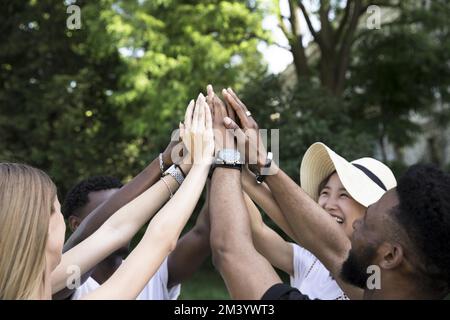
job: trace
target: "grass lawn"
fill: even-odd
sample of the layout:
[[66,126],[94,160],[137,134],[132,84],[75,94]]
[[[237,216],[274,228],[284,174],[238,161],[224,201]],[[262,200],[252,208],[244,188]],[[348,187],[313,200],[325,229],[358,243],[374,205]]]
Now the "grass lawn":
[[[182,284],[179,300],[194,300],[198,299],[209,300],[229,300],[230,298],[223,280],[217,270],[214,269],[210,260],[205,262],[201,269],[194,274],[192,278]],[[278,272],[283,282],[289,283],[289,277],[282,272]]]
[[181,293],[178,299],[185,300],[191,300],[202,299],[211,300],[224,299],[229,300],[230,298],[225,285],[219,273],[211,266],[207,263],[199,270],[194,274],[192,278],[182,284],[181,289]]

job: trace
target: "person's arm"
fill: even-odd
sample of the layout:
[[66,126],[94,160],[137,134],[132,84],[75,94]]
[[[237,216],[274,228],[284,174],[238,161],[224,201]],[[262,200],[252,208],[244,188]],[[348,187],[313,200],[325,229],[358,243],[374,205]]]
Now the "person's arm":
[[[331,273],[340,286],[350,299],[362,299],[363,295],[362,289],[358,288],[343,281],[341,277],[341,271],[343,263],[347,259],[351,246],[350,241],[334,220],[329,218],[328,213],[324,210],[315,202],[288,176],[274,164],[276,174],[268,176],[266,180],[271,190],[273,195],[293,229],[300,244],[314,254],[324,265]],[[317,232],[320,232],[320,237],[317,236]]]
[[[243,197],[240,178],[240,171],[235,169],[218,167],[214,170],[211,182],[210,208],[211,234],[210,242],[213,255],[213,263],[223,278],[230,294],[233,299],[260,299],[267,290],[274,284],[282,282],[270,264],[253,246],[249,217]],[[216,150],[223,148],[234,148],[235,144],[233,134],[225,129],[224,122],[224,117],[229,116],[225,105],[214,95],[213,103],[214,127]]]
[[203,165],[194,165],[187,177],[174,196],[158,213],[149,224],[143,238],[134,250],[130,254],[113,275],[98,289],[81,298],[84,299],[135,299],[158,269],[163,261],[171,251],[175,248],[177,240],[184,226],[192,213],[199,198],[208,174],[209,166]]
[[[64,245],[63,252],[66,252],[81,242],[95,232],[106,220],[127,203],[134,199],[159,180],[161,173],[159,157],[151,162],[147,167],[119,190],[110,198],[100,205],[84,219],[80,225],[69,238]],[[169,167],[172,163],[171,152],[178,143],[178,141],[171,141],[165,150],[162,155],[163,164],[165,168]],[[66,299],[72,295],[75,289],[70,289],[66,286],[53,295],[53,299]],[[83,272],[80,278],[80,284],[84,283],[90,275],[93,269]]]
[[205,260],[210,254],[210,245],[209,241],[210,233],[209,219],[207,214],[208,208],[208,203],[207,199],[197,218],[195,226],[189,231],[178,241],[175,249],[170,254],[168,258],[168,282],[167,287],[170,288],[188,279],[198,270]]
[[[362,290],[343,282],[340,276],[342,264],[347,258],[351,245],[350,241],[338,224],[313,200],[288,176],[273,163],[265,180],[271,191],[283,214],[290,226],[298,243],[317,257],[332,274],[342,288],[351,299],[358,299],[362,297]],[[247,108],[230,88],[224,94],[225,99],[230,103],[240,120],[244,130],[259,130],[258,126],[254,120],[249,121],[246,115]],[[259,168],[263,167],[267,157],[267,153],[263,146],[247,139],[248,145],[257,155],[257,164]],[[244,132],[240,129],[234,121],[227,121],[226,126],[230,129],[235,129],[238,136],[245,136]]]
[[191,101],[186,113],[185,123],[181,131],[183,141],[194,163],[190,172],[176,194],[160,211],[150,223],[142,239],[138,245],[116,271],[101,287],[84,297],[84,299],[135,299],[158,269],[165,258],[175,248],[178,237],[193,211],[201,193],[208,175],[214,149],[214,144],[211,114],[205,100],[204,96],[200,94],[193,112],[194,105]]
[[[162,179],[146,191],[120,209],[113,215],[95,232],[89,237],[62,255],[61,261],[57,267],[52,273],[52,291],[57,292],[65,287],[67,281],[72,275],[67,270],[73,270],[73,266],[76,266],[79,275],[82,275],[119,248],[127,244],[135,234],[157,211],[169,198],[168,187],[174,192],[178,189],[178,184],[173,177],[167,176]],[[190,170],[188,166],[182,170]]]
[[215,168],[212,179],[210,216],[211,222],[211,245],[213,256],[213,262],[224,280],[232,299],[260,299],[269,288],[276,284],[281,282],[281,280],[271,265],[253,246],[250,225],[250,220],[242,193],[239,171],[235,169],[221,168]]
[[[99,206],[85,218],[75,231],[71,235],[64,245],[63,252],[67,251],[91,235],[111,216],[118,210],[126,204],[141,194],[151,186],[158,181],[161,176],[159,157],[151,162],[148,166],[107,200]],[[167,168],[174,163],[172,163],[171,156],[172,149],[180,142],[172,140],[163,153],[163,163],[165,168]]]
[[282,270],[292,276],[294,272],[293,265],[293,248],[291,244],[286,241],[279,235],[265,224],[258,209],[248,195],[244,193],[244,197],[250,218],[252,232],[253,242],[256,249],[260,253],[274,266]]
[[292,239],[297,242],[295,235],[277,203],[273,197],[271,192],[269,188],[266,183],[258,184],[255,179],[255,175],[247,169],[243,169],[241,180],[242,182],[242,186],[244,190],[256,204],[260,206],[264,211],[277,225],[284,232]]

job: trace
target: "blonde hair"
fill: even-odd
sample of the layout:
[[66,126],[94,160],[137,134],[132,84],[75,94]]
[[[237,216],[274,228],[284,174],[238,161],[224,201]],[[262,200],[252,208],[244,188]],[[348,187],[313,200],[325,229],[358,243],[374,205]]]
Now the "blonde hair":
[[53,210],[53,206],[56,196],[56,187],[47,174],[40,170],[23,164],[5,163],[0,163],[0,299],[38,299],[42,288],[46,264],[45,255],[50,216]]

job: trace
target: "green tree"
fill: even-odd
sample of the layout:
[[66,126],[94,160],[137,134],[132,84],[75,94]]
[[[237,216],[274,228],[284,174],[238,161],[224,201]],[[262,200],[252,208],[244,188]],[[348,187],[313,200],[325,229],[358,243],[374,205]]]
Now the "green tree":
[[372,155],[374,145],[371,141],[370,136],[365,133],[356,131],[353,126],[353,121],[349,114],[349,104],[340,98],[333,95],[319,85],[313,86],[307,82],[300,82],[290,86],[285,84],[283,79],[278,76],[270,75],[262,80],[253,82],[247,86],[243,94],[244,102],[248,105],[261,129],[279,129],[279,147],[280,167],[288,173],[293,179],[299,183],[299,170],[302,157],[311,144],[319,141],[324,143],[349,160],[353,160],[360,157]]
[[2,34],[0,41],[0,156],[1,160],[26,162],[43,169],[51,174],[63,194],[75,181],[94,174],[111,174],[125,179],[136,173],[168,143],[172,129],[176,128],[189,99],[194,98],[209,82],[222,86],[242,87],[253,73],[265,68],[256,47],[258,39],[266,36],[261,27],[262,12],[253,1],[175,1],[170,0],[150,1],[128,0],[75,1],[81,9],[81,30],[66,29],[67,7],[64,2],[54,0],[2,2],[0,10],[0,30]]
[[[355,118],[359,119],[360,129],[374,134],[386,161],[385,142],[389,141],[399,150],[404,146],[411,144],[422,131],[423,127],[414,120],[414,116],[429,119],[433,128],[439,127],[444,128],[448,125],[450,111],[448,107],[449,96],[448,92],[450,69],[450,46],[448,26],[448,18],[450,14],[450,4],[445,1],[432,1],[429,7],[425,5],[406,5],[402,8],[399,18],[377,30],[365,34],[356,45],[354,56],[354,63],[350,76],[351,88],[348,95],[354,102],[353,114]],[[431,157],[440,165],[439,156],[435,155]],[[442,149],[442,146],[434,145],[431,149]]]
[[[366,13],[368,8],[373,5],[385,7],[397,7],[401,1],[395,0],[331,0],[309,1],[311,12],[306,8],[304,0],[288,0],[290,12],[288,17],[281,15],[280,4],[281,0],[277,0],[279,26],[288,40],[293,57],[297,77],[310,80],[315,77],[319,79],[322,86],[334,95],[339,96],[343,93],[346,86],[346,76],[351,60],[352,49],[358,33],[362,18]],[[312,34],[312,42],[306,45],[304,39],[307,33]],[[303,17],[306,22],[308,29],[303,31],[299,20]],[[313,22],[315,18],[320,24],[320,28],[316,29]]]

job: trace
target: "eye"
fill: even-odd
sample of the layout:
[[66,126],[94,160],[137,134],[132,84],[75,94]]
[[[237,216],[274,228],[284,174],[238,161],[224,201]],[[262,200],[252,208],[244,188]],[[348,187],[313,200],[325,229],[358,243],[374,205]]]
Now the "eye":
[[328,191],[324,190],[321,191],[319,196],[326,195],[328,195]]
[[340,197],[343,197],[348,198],[349,197],[348,194],[344,193],[342,193],[341,192]]

